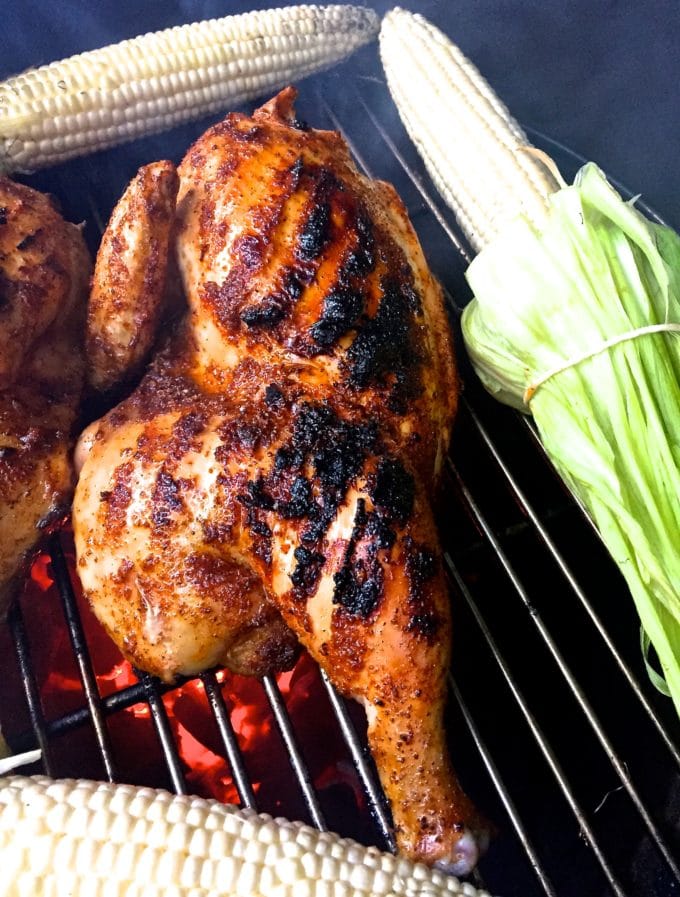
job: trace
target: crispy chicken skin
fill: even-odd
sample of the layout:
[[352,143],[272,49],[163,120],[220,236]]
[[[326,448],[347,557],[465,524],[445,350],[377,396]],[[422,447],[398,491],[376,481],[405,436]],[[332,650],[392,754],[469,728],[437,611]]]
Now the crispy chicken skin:
[[91,265],[79,228],[64,221],[47,196],[5,178],[0,178],[0,613],[4,614],[30,553],[50,524],[63,516],[68,509],[74,483],[71,456],[75,423],[81,397],[84,367],[82,345],[84,311]]
[[180,167],[174,244],[189,311],[133,394],[86,433],[81,448],[83,462],[74,511],[79,573],[95,611],[131,661],[167,679],[220,662],[241,672],[281,669],[292,659],[293,632],[343,692],[365,703],[370,744],[393,812],[398,845],[405,854],[462,873],[474,866],[479,846],[476,815],[455,779],[444,742],[443,717],[451,632],[449,603],[430,502],[447,445],[458,391],[448,325],[440,289],[428,269],[402,203],[389,185],[360,176],[339,133],[310,130],[293,118],[294,90],[288,88],[250,117],[233,113],[206,133],[189,150]]

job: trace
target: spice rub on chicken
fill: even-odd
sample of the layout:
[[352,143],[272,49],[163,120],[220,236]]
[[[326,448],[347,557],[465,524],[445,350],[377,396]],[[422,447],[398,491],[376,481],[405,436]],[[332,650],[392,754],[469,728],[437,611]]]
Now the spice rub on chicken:
[[67,512],[75,483],[71,458],[84,376],[83,325],[91,263],[79,226],[65,222],[47,195],[6,178],[0,178],[0,617],[6,611],[32,551],[46,531]]
[[[290,666],[298,638],[342,692],[363,702],[368,717],[370,745],[393,813],[398,845],[405,854],[462,873],[474,865],[479,847],[477,818],[450,768],[442,722],[451,633],[449,604],[431,503],[456,404],[457,380],[441,291],[428,269],[402,203],[390,186],[359,174],[339,133],[310,130],[293,116],[294,89],[287,89],[249,117],[234,113],[208,131],[189,150],[181,164],[171,252],[180,270],[188,308],[134,393],[84,434],[74,518],[79,574],[95,612],[131,662],[168,680],[221,662],[236,672],[262,674]],[[101,278],[116,263],[115,241],[106,238],[96,266]]]

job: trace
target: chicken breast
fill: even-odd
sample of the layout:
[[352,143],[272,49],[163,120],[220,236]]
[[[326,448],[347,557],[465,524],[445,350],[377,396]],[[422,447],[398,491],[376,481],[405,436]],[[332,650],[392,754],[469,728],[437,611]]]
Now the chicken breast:
[[401,201],[390,186],[359,174],[339,133],[310,130],[295,119],[290,88],[250,117],[232,114],[197,141],[182,161],[173,241],[188,306],[187,314],[134,393],[88,433],[74,511],[79,572],[95,611],[132,662],[169,680],[219,662],[241,672],[281,669],[291,660],[291,633],[311,652],[341,691],[362,701],[367,709],[369,741],[392,809],[399,848],[407,855],[460,872],[470,870],[479,852],[478,819],[453,774],[446,750],[442,721],[451,638],[450,610],[431,501],[448,442],[458,389],[450,337],[440,288],[429,271]]

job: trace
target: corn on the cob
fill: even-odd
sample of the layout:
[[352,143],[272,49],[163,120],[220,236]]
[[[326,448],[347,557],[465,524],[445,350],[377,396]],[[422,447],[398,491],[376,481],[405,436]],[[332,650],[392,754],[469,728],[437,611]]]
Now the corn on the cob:
[[195,797],[177,796],[161,790],[80,780],[55,780],[44,777],[12,776],[0,781],[0,896],[5,897],[63,897],[219,897],[289,897],[366,897],[376,895],[489,897],[470,885],[426,867],[310,827]]
[[416,145],[437,188],[454,212],[473,249],[480,250],[492,240],[506,222],[521,212],[539,224],[547,208],[546,197],[559,186],[543,162],[523,149],[530,144],[526,135],[475,67],[445,35],[420,15],[396,8],[383,19],[380,35],[380,52],[389,87],[407,131]]
[[347,5],[301,5],[224,17],[151,33],[30,70],[0,84],[0,173],[40,168],[149,134],[273,91],[314,72],[327,68],[373,38],[379,29],[377,15],[366,8]]

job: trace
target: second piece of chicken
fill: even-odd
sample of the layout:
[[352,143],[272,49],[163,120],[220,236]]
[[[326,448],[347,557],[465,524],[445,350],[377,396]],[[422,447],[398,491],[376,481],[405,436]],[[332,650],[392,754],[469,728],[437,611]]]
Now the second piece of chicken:
[[86,297],[91,264],[80,227],[65,221],[47,195],[6,178],[0,178],[0,618],[18,591],[36,545],[68,511],[74,485],[71,457],[80,407],[84,373],[83,328]]
[[[391,186],[360,176],[339,133],[309,130],[294,118],[290,88],[250,117],[232,114],[197,141],[180,166],[174,245],[188,304],[187,313],[134,393],[87,432],[80,447],[84,462],[73,510],[79,573],[95,612],[133,663],[168,680],[222,662],[235,671],[260,674],[285,668],[294,659],[294,632],[342,692],[362,700],[367,712],[370,744],[393,813],[398,845],[408,855],[461,873],[469,870],[478,856],[477,817],[454,776],[446,750],[443,722],[450,640],[450,611],[431,503],[457,400],[457,381],[443,300],[400,201]],[[115,240],[107,239],[98,260],[94,287],[116,265]],[[155,264],[140,252],[140,265]]]

